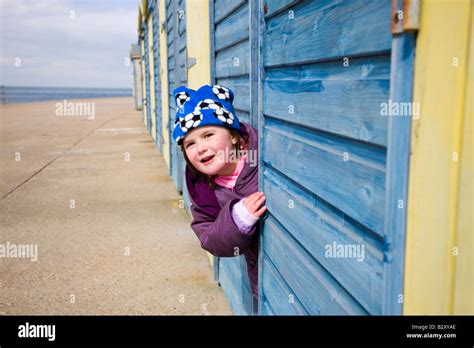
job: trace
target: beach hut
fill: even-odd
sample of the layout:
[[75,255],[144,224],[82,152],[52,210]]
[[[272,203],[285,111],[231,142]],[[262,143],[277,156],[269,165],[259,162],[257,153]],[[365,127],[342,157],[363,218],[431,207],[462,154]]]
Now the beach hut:
[[148,127],[148,114],[149,114],[147,105],[148,103],[147,96],[147,92],[149,88],[146,77],[147,75],[147,66],[145,60],[145,37],[143,29],[144,9],[141,2],[139,7],[138,22],[138,44],[140,48],[140,58],[142,71],[141,76],[142,80],[141,84],[143,89],[142,92],[142,113],[143,121],[146,127]]
[[142,109],[143,88],[142,85],[142,73],[140,55],[140,46],[137,44],[132,44],[130,52],[130,59],[132,67],[133,75],[133,87],[134,103],[136,111],[141,111]]
[[[185,0],[179,0],[173,1],[167,0],[165,4],[166,6],[166,20],[165,24],[167,39],[167,59],[168,81],[168,88],[169,124],[173,126],[176,113],[174,97],[171,92],[177,87],[181,85],[187,85],[187,78],[186,25],[186,21]],[[171,176],[178,192],[182,193],[183,189],[185,162],[181,152],[174,143],[170,147],[170,164]],[[170,137],[172,140],[172,127],[170,127]]]
[[153,132],[154,123],[155,123],[154,117],[155,110],[153,109],[154,103],[152,96],[154,97],[154,87],[153,83],[154,79],[153,72],[154,69],[153,64],[153,53],[151,49],[152,39],[150,31],[149,24],[150,19],[149,15],[148,2],[145,0],[140,2],[139,11],[139,19],[138,23],[139,27],[139,41],[141,48],[143,67],[143,83],[144,87],[143,100],[143,112],[144,122],[150,134],[154,137]]
[[149,21],[149,26],[151,26],[150,32],[152,37],[151,44],[152,44],[153,64],[154,97],[155,123],[153,132],[156,143],[159,150],[161,153],[163,151],[162,124],[162,116],[161,77],[160,70],[161,72],[160,59],[160,33],[159,12],[157,8],[157,1],[150,1],[149,12],[150,12]]
[[[256,9],[251,2],[243,1],[212,1],[209,8],[210,14],[210,30],[211,82],[229,87],[234,91],[235,97],[233,105],[240,121],[249,123],[256,127],[258,126],[255,110],[251,114],[251,101],[257,101],[255,94],[253,100],[250,96],[255,91],[256,84],[251,83],[252,78],[256,81],[257,66],[252,61],[250,54],[251,48],[250,27],[249,23],[251,11]],[[219,281],[229,301],[230,306],[236,314],[252,314],[252,299],[245,258],[242,254],[241,256],[229,258],[216,258],[215,262]],[[254,27],[255,31],[251,33],[256,35],[258,27]],[[254,70],[250,71],[252,66]]]
[[[259,271],[259,314],[319,315],[442,314],[474,313],[472,271],[472,224],[469,220],[472,209],[472,109],[473,50],[472,2],[468,0],[450,1],[357,0],[353,1],[232,0],[199,1],[160,1],[156,7],[165,21],[166,43],[166,73],[161,76],[162,85],[167,84],[168,133],[172,133],[174,102],[170,92],[178,85],[192,83],[191,89],[210,82],[229,86],[236,94],[234,104],[240,119],[250,123],[259,130],[259,185],[267,197],[268,216],[261,224]],[[251,298],[244,259],[237,258],[212,258],[216,276],[235,314],[251,314]],[[184,164],[175,145],[169,143],[169,166],[176,186],[181,193]],[[196,35],[208,45],[195,45]],[[190,81],[193,70],[199,73]],[[435,36],[437,45],[429,44]]]

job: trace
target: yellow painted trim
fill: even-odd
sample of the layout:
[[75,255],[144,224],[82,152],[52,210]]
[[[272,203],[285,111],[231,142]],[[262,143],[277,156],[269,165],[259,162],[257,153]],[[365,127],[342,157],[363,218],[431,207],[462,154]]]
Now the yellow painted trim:
[[472,203],[474,193],[473,188],[473,145],[472,136],[473,132],[474,94],[474,3],[471,3],[471,21],[468,56],[468,78],[465,96],[465,108],[462,140],[461,161],[460,165],[461,169],[459,196],[458,225],[456,246],[459,248],[459,254],[457,258],[454,282],[454,314],[474,314],[474,259],[473,254],[474,250],[473,231],[474,227],[473,202]]
[[[466,217],[460,208],[460,204],[467,208],[466,200],[472,201],[472,194],[469,198],[459,194],[461,164],[466,172],[470,166],[461,155],[463,148],[462,144],[467,144],[467,139],[462,140],[464,116],[472,120],[472,113],[468,117],[464,111],[467,76],[467,62],[472,0],[424,0],[421,5],[421,17],[416,49],[414,87],[414,102],[420,102],[420,118],[413,121],[411,147],[407,223],[404,298],[404,314],[455,314],[454,302],[455,287],[456,293],[463,296],[468,293],[468,279],[463,278],[469,271],[461,267],[462,273],[458,273],[459,279],[455,274],[458,261],[472,272],[472,262],[468,267],[464,263],[469,257],[465,257],[461,260],[456,256],[454,247],[459,246],[461,253],[472,253],[472,245],[457,245],[457,242],[466,243],[469,238],[460,229]],[[472,222],[468,234],[472,241]],[[472,298],[468,310],[472,315]],[[471,275],[470,293],[472,295],[472,277]]]
[[[196,58],[196,64],[188,69],[188,88],[196,89],[205,84],[210,84],[210,33],[209,2],[201,0],[187,0],[186,3],[185,13],[187,13],[186,20],[187,52],[188,57]],[[210,253],[206,252],[212,267],[214,258]]]
[[151,119],[152,124],[151,129],[152,137],[156,140],[156,104],[155,94],[154,71],[154,63],[153,40],[153,27],[152,18],[151,13],[147,20],[148,30],[148,42],[149,64],[150,86],[150,97]]
[[161,32],[161,23],[166,17],[166,8],[165,1],[159,1],[160,35],[160,60],[161,90],[162,112],[162,137],[163,143],[162,145],[163,157],[167,166],[170,170],[170,148],[169,121],[169,103],[168,80],[168,67],[167,36],[166,29]]
[[143,106],[142,104],[143,110],[143,115],[144,119],[143,121],[146,128],[147,126],[147,105],[148,101],[146,97],[146,80],[145,65],[144,51],[145,53],[144,40],[142,39],[141,38],[140,42],[142,57],[142,65],[141,63],[142,71],[142,79],[143,99]]
[[209,14],[209,2],[200,0],[186,0],[186,13],[191,15],[186,16],[187,53],[189,58],[190,57],[196,58],[197,64],[188,69],[188,88],[196,89],[205,84],[210,84],[210,29],[209,25],[210,21]]

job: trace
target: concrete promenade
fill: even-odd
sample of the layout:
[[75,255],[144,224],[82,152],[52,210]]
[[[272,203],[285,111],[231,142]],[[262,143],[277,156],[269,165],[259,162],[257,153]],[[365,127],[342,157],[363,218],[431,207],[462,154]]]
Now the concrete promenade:
[[94,102],[94,117],[58,113],[58,102],[0,105],[0,314],[150,314],[196,314],[232,314],[222,291],[213,279],[211,265],[190,227],[191,218],[181,205],[164,160],[142,122],[141,114],[133,109],[133,98],[109,98],[93,100],[77,100],[77,102]]

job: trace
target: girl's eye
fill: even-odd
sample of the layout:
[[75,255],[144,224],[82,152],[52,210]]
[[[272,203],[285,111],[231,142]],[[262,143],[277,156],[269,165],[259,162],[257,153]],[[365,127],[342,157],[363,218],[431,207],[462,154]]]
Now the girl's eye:
[[214,134],[210,133],[212,134],[207,134],[206,133],[205,138],[212,136]]
[[194,144],[195,143],[189,143],[186,145],[186,149],[190,147],[190,146]]

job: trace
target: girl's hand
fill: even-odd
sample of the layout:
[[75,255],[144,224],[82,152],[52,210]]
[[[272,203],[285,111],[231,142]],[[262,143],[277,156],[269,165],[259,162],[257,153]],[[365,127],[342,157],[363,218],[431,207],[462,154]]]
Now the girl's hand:
[[266,199],[263,193],[264,192],[255,192],[244,199],[243,202],[244,205],[248,211],[248,212],[257,217],[261,217],[265,212],[266,210],[266,206],[262,206],[260,209],[260,207]]

